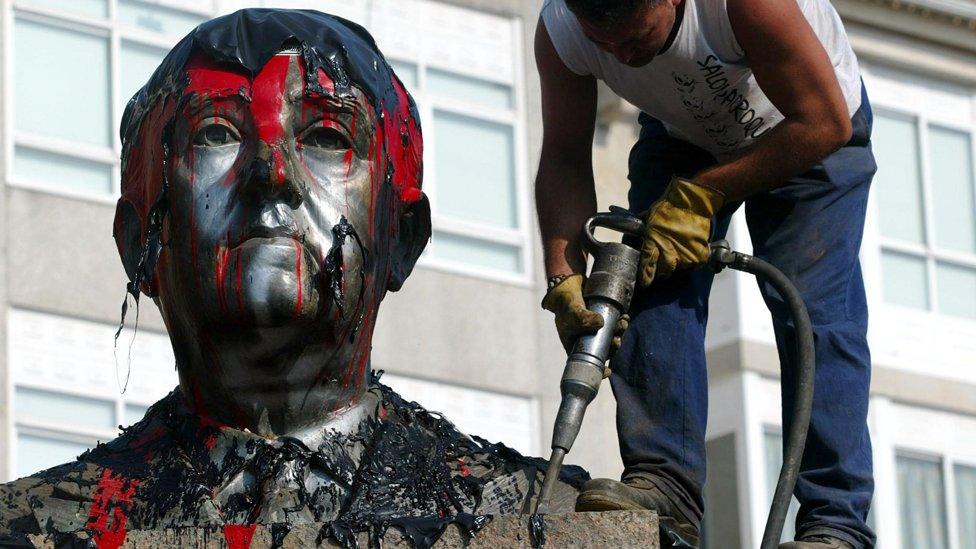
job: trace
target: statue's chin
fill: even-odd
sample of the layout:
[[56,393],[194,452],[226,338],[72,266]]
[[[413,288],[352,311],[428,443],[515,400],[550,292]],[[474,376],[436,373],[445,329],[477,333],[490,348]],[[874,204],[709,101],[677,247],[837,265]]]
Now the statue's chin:
[[224,299],[221,305],[222,313],[241,323],[261,327],[275,327],[298,323],[305,323],[314,320],[319,306],[319,296],[314,284],[309,283],[314,277],[300,245],[296,247],[291,239],[254,239],[246,242],[237,249],[231,251],[232,258],[228,261],[228,272],[223,278],[222,293]]

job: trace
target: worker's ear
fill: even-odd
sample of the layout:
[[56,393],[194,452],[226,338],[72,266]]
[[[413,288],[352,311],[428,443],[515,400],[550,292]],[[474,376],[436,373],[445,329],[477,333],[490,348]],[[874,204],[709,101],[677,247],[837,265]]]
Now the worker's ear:
[[422,193],[420,199],[405,206],[400,218],[398,237],[392,251],[391,271],[387,288],[390,291],[398,291],[412,271],[431,236],[431,213],[430,206],[427,196]]

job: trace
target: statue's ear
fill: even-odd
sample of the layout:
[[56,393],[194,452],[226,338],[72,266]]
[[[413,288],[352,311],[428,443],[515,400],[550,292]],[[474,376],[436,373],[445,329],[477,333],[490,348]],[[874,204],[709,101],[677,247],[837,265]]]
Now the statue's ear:
[[390,276],[387,290],[392,291],[398,291],[412,271],[431,236],[431,213],[429,201],[425,194],[421,194],[421,198],[405,207],[400,219],[398,239],[394,246]]
[[141,236],[141,221],[133,205],[128,200],[120,200],[117,206],[114,224],[114,236],[123,266],[129,281],[134,280],[143,246]]
[[[142,237],[142,222],[134,206],[128,200],[120,200],[117,206],[113,230],[114,236],[123,266],[129,282],[135,279],[145,247]],[[144,280],[140,288],[151,297],[156,297],[156,292],[152,280]],[[152,263],[154,268],[156,256],[152,256]]]

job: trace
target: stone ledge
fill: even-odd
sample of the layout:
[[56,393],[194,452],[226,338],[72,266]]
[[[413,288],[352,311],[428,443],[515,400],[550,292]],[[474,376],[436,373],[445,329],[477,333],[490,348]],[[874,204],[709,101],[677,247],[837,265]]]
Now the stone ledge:
[[[578,513],[546,516],[546,547],[601,548],[609,547],[659,549],[657,514],[647,511],[616,511],[599,513]],[[529,532],[529,515],[496,517],[473,538],[468,539],[457,525],[449,526],[434,548],[473,548],[475,549],[532,548]],[[162,530],[139,530],[127,532],[122,548],[135,549],[154,549],[160,547],[190,547],[210,549],[222,549],[231,547],[222,528],[182,528]],[[288,549],[316,546],[323,524],[305,524],[295,526],[288,530],[265,526],[256,527],[249,543],[239,537],[231,549],[278,547]],[[382,548],[408,548],[413,546],[398,529],[391,529],[384,535]],[[31,540],[39,547],[54,547],[53,541],[38,537]],[[369,547],[366,534],[361,534],[357,539],[359,547]],[[325,540],[320,547],[341,547],[333,540]]]

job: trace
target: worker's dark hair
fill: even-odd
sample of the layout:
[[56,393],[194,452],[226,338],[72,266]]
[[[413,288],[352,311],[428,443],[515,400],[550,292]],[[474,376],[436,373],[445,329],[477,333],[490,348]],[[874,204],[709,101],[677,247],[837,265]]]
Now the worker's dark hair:
[[620,18],[630,15],[639,8],[658,5],[664,0],[565,0],[568,7],[579,17],[596,22],[611,22]]

